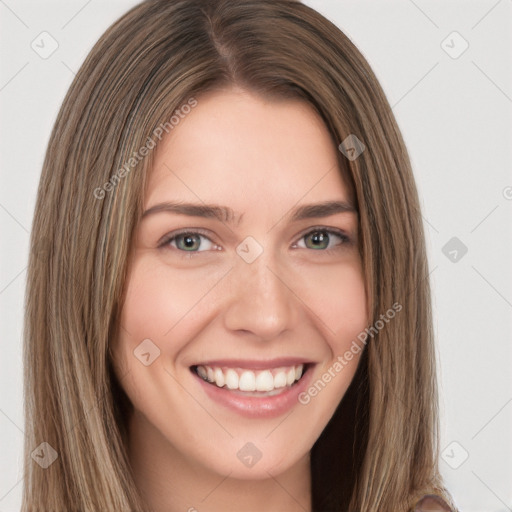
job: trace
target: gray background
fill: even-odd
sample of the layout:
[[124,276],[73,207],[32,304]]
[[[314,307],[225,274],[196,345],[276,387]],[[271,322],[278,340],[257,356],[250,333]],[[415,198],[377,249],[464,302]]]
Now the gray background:
[[[460,1],[407,0],[380,2],[333,0],[311,0],[306,2],[332,20],[351,38],[372,65],[390,101],[409,150],[422,201],[429,251],[440,374],[442,419],[442,471],[460,509],[465,512],[503,512],[512,509],[512,439],[511,314],[512,310],[511,249],[512,177],[511,173],[512,47],[512,0]],[[55,2],[0,0],[0,95],[1,129],[0,228],[1,237],[0,298],[1,317],[0,382],[0,512],[19,511],[21,497],[23,436],[21,338],[29,234],[39,176],[49,134],[68,86],[93,44],[108,26],[136,2],[130,1],[71,0]],[[52,37],[59,47],[45,59],[39,54],[51,49]]]

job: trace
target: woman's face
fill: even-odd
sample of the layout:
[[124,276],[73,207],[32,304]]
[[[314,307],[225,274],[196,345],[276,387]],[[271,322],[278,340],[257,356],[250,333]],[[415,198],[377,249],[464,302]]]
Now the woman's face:
[[129,427],[140,442],[175,460],[236,478],[267,478],[269,473],[274,476],[304,461],[341,400],[354,375],[361,352],[352,351],[351,360],[344,356],[367,325],[366,298],[357,238],[358,220],[351,196],[338,167],[337,150],[320,118],[307,104],[297,101],[267,101],[246,92],[233,89],[197,97],[198,103],[158,145],[145,199],[145,212],[134,237],[121,321],[121,334],[113,345],[117,376],[135,409]]

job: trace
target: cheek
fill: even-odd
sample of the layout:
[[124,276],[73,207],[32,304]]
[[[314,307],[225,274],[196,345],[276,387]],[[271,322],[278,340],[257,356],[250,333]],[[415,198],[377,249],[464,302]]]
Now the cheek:
[[159,348],[176,352],[180,350],[179,340],[173,337],[173,330],[182,328],[192,317],[196,318],[204,303],[203,299],[218,280],[217,275],[198,275],[192,276],[185,272],[167,272],[157,265],[142,261],[134,263],[128,278],[128,284],[120,321],[122,330],[129,334],[130,339],[136,344],[147,338],[158,340],[166,344]]
[[[220,324],[210,324],[229,302],[223,302],[220,297],[225,296],[230,277],[223,266],[214,270],[182,272],[163,267],[151,259],[133,261],[127,281],[125,300],[121,315],[121,328],[116,359],[125,363],[129,372],[122,384],[136,410],[141,411],[173,445],[197,460],[210,465],[223,475],[229,473],[241,439],[250,438],[259,446],[265,447],[268,469],[280,471],[310,449],[328,422],[351,381],[356,365],[351,363],[327,382],[334,360],[348,349],[352,340],[366,325],[366,298],[361,269],[356,261],[340,265],[311,265],[307,268],[289,267],[284,281],[295,284],[290,299],[300,312],[298,325],[290,326],[299,339],[303,339],[305,330],[311,331],[317,350],[319,364],[311,386],[289,421],[276,420],[278,427],[238,424],[229,414],[220,423],[230,424],[230,430],[237,433],[234,440],[225,440],[225,433],[206,411],[211,407],[207,400],[202,405],[190,396],[165,370],[187,383],[188,369],[181,365],[188,343],[208,328],[212,338]],[[133,353],[144,339],[154,340],[162,354],[148,367],[139,363]],[[180,411],[170,423],[169,410]],[[203,439],[206,424],[210,439]],[[228,278],[219,285],[224,275]]]
[[316,372],[315,377],[310,386],[298,400],[315,410],[319,429],[323,428],[331,416],[353,379],[364,347],[358,338],[368,325],[367,299],[364,279],[361,266],[357,260],[349,264],[334,268],[325,267],[315,271],[315,275],[308,275],[308,286],[303,288],[303,292],[307,298],[309,308],[313,314],[317,328],[323,335],[328,352]]
[[312,273],[308,273],[308,279],[303,281],[303,286],[300,292],[316,320],[316,324],[323,333],[332,351],[338,353],[367,326],[368,318],[366,290],[360,262],[355,262],[335,268],[331,266],[319,267]]

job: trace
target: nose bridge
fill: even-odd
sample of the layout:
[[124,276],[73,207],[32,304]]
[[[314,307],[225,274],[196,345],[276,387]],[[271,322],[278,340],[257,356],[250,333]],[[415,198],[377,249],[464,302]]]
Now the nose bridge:
[[255,260],[249,263],[241,257],[236,263],[231,276],[232,284],[232,296],[228,302],[228,307],[225,315],[226,327],[232,330],[240,330],[249,331],[263,339],[270,339],[277,336],[283,331],[291,327],[294,320],[293,310],[294,306],[291,292],[286,285],[280,273],[277,259],[271,251],[264,250]]

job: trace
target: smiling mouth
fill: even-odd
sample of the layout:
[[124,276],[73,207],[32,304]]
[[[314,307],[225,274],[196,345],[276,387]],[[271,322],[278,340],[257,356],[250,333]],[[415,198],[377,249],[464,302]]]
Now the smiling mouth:
[[309,363],[300,364],[259,370],[251,370],[238,367],[233,368],[203,365],[192,366],[191,370],[203,380],[211,385],[236,392],[241,392],[255,396],[271,396],[274,394],[278,394],[295,385],[299,382],[311,365]]

